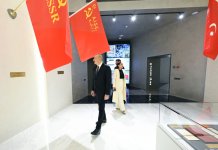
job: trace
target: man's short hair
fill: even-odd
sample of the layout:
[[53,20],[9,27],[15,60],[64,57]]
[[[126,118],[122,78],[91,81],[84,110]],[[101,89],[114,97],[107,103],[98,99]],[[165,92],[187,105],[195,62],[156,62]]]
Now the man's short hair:
[[120,59],[116,59],[116,61],[122,61]]
[[103,60],[103,56],[100,54],[96,54],[98,55],[93,56],[101,60],[102,61]]

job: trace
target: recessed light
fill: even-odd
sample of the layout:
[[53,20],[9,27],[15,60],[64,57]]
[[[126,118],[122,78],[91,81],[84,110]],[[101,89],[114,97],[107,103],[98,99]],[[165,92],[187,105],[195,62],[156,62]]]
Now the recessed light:
[[127,24],[125,27],[126,28],[128,28]]

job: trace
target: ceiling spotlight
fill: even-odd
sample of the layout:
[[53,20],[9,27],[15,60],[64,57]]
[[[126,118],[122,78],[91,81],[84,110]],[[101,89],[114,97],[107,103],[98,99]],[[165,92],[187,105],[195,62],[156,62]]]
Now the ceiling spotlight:
[[194,15],[195,15],[199,13],[200,12],[196,11],[191,14]]
[[116,18],[115,15],[112,19],[113,22],[116,22]]
[[131,16],[131,20],[133,23],[136,19],[136,15],[132,15],[134,16]]
[[126,28],[128,28],[127,24],[125,27]]
[[155,18],[155,20],[159,20],[160,19],[160,15],[157,14]]
[[178,18],[181,20],[184,18],[184,13],[181,13]]
[[117,38],[120,40],[123,38],[121,37]]
[[119,35],[119,37],[123,37],[125,35]]

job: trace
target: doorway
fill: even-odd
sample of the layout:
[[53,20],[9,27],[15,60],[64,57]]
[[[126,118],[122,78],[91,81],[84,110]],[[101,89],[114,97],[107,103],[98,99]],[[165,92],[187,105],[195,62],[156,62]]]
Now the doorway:
[[147,58],[147,81],[146,86],[147,84],[147,90],[150,91],[155,91],[167,94],[169,94],[170,90],[170,77],[171,59],[171,54],[165,54],[167,55],[163,55],[150,57]]

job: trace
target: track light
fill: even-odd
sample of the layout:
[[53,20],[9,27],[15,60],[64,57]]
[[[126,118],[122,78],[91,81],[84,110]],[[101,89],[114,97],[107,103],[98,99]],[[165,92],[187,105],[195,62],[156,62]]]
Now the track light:
[[199,13],[200,12],[196,11],[191,14],[194,15],[195,15]]
[[131,16],[131,20],[133,23],[136,19],[136,15],[132,15],[134,16]]
[[181,13],[178,18],[181,20],[184,18],[184,13]]
[[115,22],[116,22],[116,18],[117,17],[113,16],[112,21]]
[[155,20],[159,20],[160,19],[160,15],[157,14],[155,18]]

